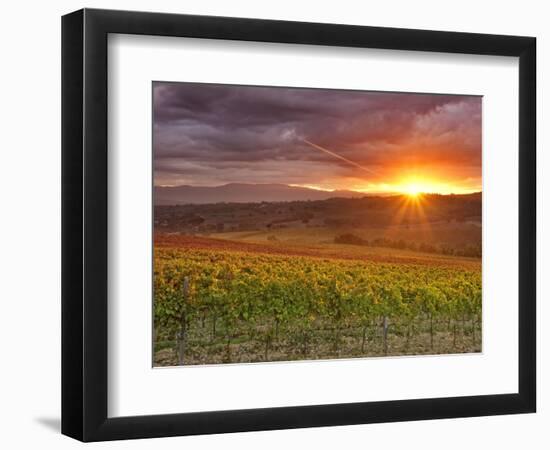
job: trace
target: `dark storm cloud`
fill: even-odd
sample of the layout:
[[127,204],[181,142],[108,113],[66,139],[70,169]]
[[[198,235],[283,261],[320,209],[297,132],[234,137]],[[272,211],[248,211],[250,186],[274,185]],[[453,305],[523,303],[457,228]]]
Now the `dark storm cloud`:
[[279,176],[280,182],[293,183],[280,177],[293,178],[297,167],[302,172],[311,166],[316,177],[329,177],[331,173],[354,175],[358,168],[313,148],[303,141],[309,140],[361,165],[380,170],[389,165],[436,161],[440,164],[469,167],[479,175],[481,160],[481,101],[479,97],[385,93],[354,91],[257,87],[158,82],[153,85],[155,178],[156,183],[182,184],[187,183],[213,184],[234,180],[236,170],[244,177],[243,182],[271,182]]

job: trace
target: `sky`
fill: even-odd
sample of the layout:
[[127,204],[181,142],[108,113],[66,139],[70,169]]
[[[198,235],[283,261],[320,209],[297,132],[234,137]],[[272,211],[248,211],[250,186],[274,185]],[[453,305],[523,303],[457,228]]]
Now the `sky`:
[[447,194],[481,191],[481,96],[395,93],[340,90],[154,82],[153,87],[153,128],[154,182],[155,186],[217,186],[229,183],[279,183],[325,190],[352,190],[369,193],[384,193],[417,191]]

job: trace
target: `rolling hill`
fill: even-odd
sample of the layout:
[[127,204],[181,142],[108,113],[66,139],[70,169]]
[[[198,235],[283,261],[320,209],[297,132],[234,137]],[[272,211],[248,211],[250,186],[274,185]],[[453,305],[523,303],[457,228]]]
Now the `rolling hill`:
[[156,206],[165,205],[202,204],[225,203],[285,202],[290,201],[323,200],[336,197],[345,198],[359,198],[365,196],[363,193],[343,190],[339,191],[324,191],[303,187],[291,186],[283,184],[259,184],[232,183],[219,186],[194,186],[184,185],[171,187],[163,186],[154,186],[154,201]]

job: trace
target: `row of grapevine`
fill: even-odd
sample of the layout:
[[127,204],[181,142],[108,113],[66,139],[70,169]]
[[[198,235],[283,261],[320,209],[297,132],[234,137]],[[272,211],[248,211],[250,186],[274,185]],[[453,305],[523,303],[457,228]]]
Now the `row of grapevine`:
[[263,344],[267,360],[270,345],[290,334],[300,337],[306,355],[308,351],[308,341],[316,330],[329,329],[336,347],[344,330],[361,329],[363,337],[361,346],[364,351],[367,333],[374,327],[380,327],[385,350],[387,346],[388,329],[399,327],[404,330],[408,340],[424,324],[428,324],[430,347],[434,347],[434,328],[446,321],[456,337],[456,327],[468,322],[473,326],[472,339],[476,339],[475,328],[481,327],[481,275],[479,271],[458,268],[414,265],[397,265],[305,257],[242,253],[231,251],[192,249],[155,249],[154,304],[154,326],[157,341],[179,340],[180,363],[184,363],[186,331],[195,328],[208,326],[211,342],[224,338],[229,346],[236,332]]

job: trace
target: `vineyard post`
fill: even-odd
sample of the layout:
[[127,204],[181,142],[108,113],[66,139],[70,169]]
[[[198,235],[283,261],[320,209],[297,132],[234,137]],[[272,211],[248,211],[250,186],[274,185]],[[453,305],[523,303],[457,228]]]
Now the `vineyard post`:
[[216,328],[217,316],[215,311],[214,310],[212,317],[212,335],[211,340],[214,341],[216,337]]
[[456,346],[456,320],[453,319],[453,348],[457,347]]
[[152,340],[153,358],[153,363],[155,359],[156,348],[156,345],[158,337],[158,329],[153,320],[153,327]]
[[269,334],[267,334],[265,340],[264,358],[267,362],[268,360],[268,356],[269,348],[270,338]]
[[407,325],[406,340],[405,348],[408,350],[410,345],[410,341],[413,330],[412,331],[413,325],[413,321],[414,319],[409,317],[407,321]]
[[362,338],[361,353],[364,353],[366,341],[367,329],[367,325],[365,324],[363,324],[362,334]]
[[182,287],[183,300],[182,311],[180,321],[180,331],[178,334],[178,364],[180,365],[184,364],[185,343],[186,335],[186,315],[185,313],[187,301],[189,293],[189,277],[185,276],[183,282],[183,289]]
[[387,316],[384,316],[383,319],[383,338],[384,350],[384,354],[387,355],[388,351],[388,338],[387,340],[388,334],[388,320]]
[[471,320],[472,328],[472,333],[473,345],[475,348],[476,344],[476,326],[475,315]]
[[433,312],[430,312],[430,347],[432,351],[434,347],[434,329]]

